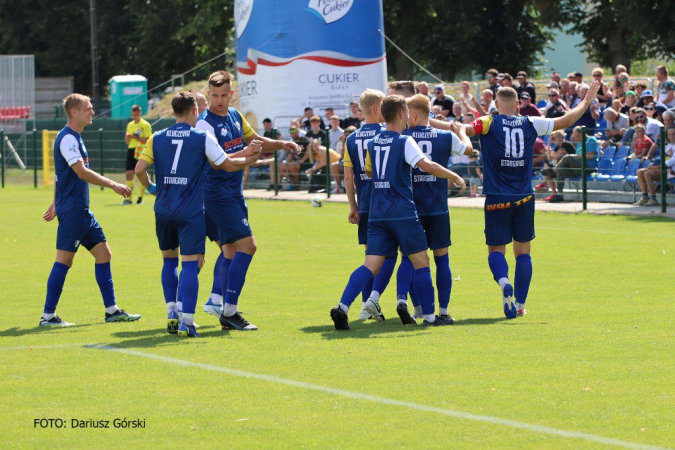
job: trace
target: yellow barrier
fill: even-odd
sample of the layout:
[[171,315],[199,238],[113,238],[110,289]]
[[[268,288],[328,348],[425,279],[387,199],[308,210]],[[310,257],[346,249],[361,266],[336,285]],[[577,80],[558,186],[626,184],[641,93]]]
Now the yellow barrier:
[[53,150],[54,142],[58,133],[57,131],[43,130],[42,132],[43,154],[43,165],[44,187],[48,188],[52,185],[54,178],[54,159]]

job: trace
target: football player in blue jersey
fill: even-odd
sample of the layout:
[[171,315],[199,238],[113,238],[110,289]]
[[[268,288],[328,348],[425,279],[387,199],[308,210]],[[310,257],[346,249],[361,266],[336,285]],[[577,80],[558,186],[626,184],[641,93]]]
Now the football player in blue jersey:
[[[168,332],[187,337],[199,337],[194,325],[194,316],[198,293],[199,260],[205,250],[204,183],[208,160],[214,168],[230,171],[240,170],[256,161],[260,153],[261,141],[252,141],[246,158],[229,158],[213,136],[195,128],[198,116],[197,96],[190,92],[178,92],[171,101],[176,124],[151,136],[136,166],[135,171],[139,179],[149,192],[158,195],[155,203],[156,233],[164,260],[162,272],[162,282],[168,316]],[[179,327],[178,312],[176,302],[178,289],[181,289],[182,307],[182,322]],[[157,185],[152,184],[148,177],[147,168],[154,163]],[[181,281],[179,286],[177,273],[179,249],[182,261]]]
[[[365,117],[365,124],[346,139],[344,157],[345,179],[345,189],[350,206],[350,212],[348,218],[349,223],[358,225],[358,243],[367,247],[368,212],[370,208],[371,186],[371,180],[365,171],[365,163],[367,147],[367,142],[384,129],[382,116],[380,110],[382,99],[386,96],[383,92],[367,88],[360,96],[360,104]],[[362,291],[362,309],[357,320],[374,319],[380,321],[384,321],[384,316],[379,308],[378,300],[388,284],[393,272],[397,258],[395,256],[386,258],[378,274],[366,283]],[[370,299],[372,314],[366,307]]]
[[[582,115],[593,101],[601,85],[598,81],[594,81],[582,101],[564,116],[553,119],[525,116],[516,116],[518,105],[517,93],[513,88],[501,87],[497,93],[496,104],[499,114],[483,116],[465,126],[469,137],[476,135],[480,138],[484,168],[484,186],[483,191],[486,196],[484,209],[486,243],[488,247],[488,263],[494,279],[501,287],[504,313],[509,320],[526,314],[525,304],[532,276],[532,262],[530,254],[531,240],[535,238],[534,223],[535,204],[532,185],[533,146],[537,136],[550,135],[553,131],[568,128]],[[515,259],[515,284],[511,284],[508,275],[508,266],[505,256],[506,247],[512,240]]]
[[[213,293],[203,310],[218,317],[224,328],[233,328],[240,331],[257,330],[256,326],[248,322],[238,311],[238,302],[245,280],[248,269],[257,248],[255,239],[248,221],[248,210],[242,191],[243,171],[229,172],[217,171],[207,167],[204,201],[207,223],[207,235],[211,241],[216,241],[222,250],[222,254],[214,269],[214,287],[218,281],[224,301],[221,305],[222,297]],[[208,94],[210,101],[209,108],[200,115],[196,128],[206,131],[214,136],[230,158],[243,157],[248,155],[245,145],[255,140],[262,141],[262,152],[271,152],[283,149],[289,152],[300,153],[300,147],[293,142],[273,139],[259,136],[237,109],[228,106],[234,92],[232,88],[233,75],[224,71],[216,71],[209,78]]]
[[[452,274],[450,269],[448,249],[451,244],[450,233],[450,220],[447,199],[447,181],[426,173],[416,167],[413,171],[413,197],[416,209],[426,235],[428,246],[433,252],[436,269],[436,285],[438,293],[439,317],[454,323],[454,319],[450,315],[448,309],[452,286]],[[429,126],[430,102],[426,95],[419,94],[407,99],[409,111],[408,128],[402,133],[413,138],[428,158],[444,167],[448,166],[451,154],[470,155],[473,149],[464,127],[453,121],[453,131],[440,130]],[[397,294],[398,300],[397,311],[402,320],[408,319],[407,296],[409,289],[416,308],[421,308],[417,304],[412,282],[413,266],[409,259],[403,256],[397,274]]]
[[95,258],[95,277],[100,289],[105,307],[105,322],[136,321],[141,315],[130,314],[118,308],[116,302],[110,264],[112,256],[102,229],[89,208],[89,183],[110,188],[127,199],[132,193],[128,187],[104,177],[89,169],[88,153],[81,137],[82,129],[91,124],[94,113],[89,97],[78,94],[72,94],[64,99],[64,109],[68,118],[68,123],[58,134],[54,143],[54,163],[55,169],[54,200],[43,215],[44,220],[50,221],[58,217],[57,248],[56,259],[48,280],[44,313],[40,321],[39,326],[69,326],[75,324],[64,321],[55,314],[68,271],[72,265],[74,257],[80,245],[84,246]]
[[[395,256],[400,245],[402,253],[410,258],[415,269],[415,288],[423,308],[425,326],[450,325],[448,321],[434,315],[434,293],[427,252],[427,241],[413,201],[411,167],[417,167],[434,176],[450,179],[465,189],[464,180],[453,172],[426,158],[412,137],[401,135],[408,121],[408,110],[405,99],[400,95],[386,96],[381,103],[381,113],[386,122],[386,129],[368,141],[365,168],[366,173],[372,180],[368,230],[368,246],[364,264],[353,272],[345,289],[339,304],[329,312],[337,330],[349,330],[349,323],[347,314],[349,307],[363,287],[380,269],[386,257]],[[408,323],[416,323],[410,316]]]

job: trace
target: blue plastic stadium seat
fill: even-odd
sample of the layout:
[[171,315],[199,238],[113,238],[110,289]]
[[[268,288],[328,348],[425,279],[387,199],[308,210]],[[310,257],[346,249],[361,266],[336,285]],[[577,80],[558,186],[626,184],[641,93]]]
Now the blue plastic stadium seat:
[[[599,161],[598,166],[598,173],[594,180],[598,181],[609,181],[613,168],[613,163],[612,159],[604,158]],[[624,162],[625,165],[625,159]]]
[[540,109],[546,106],[547,102],[547,101],[542,99],[538,103],[537,101],[536,107]]
[[612,160],[615,156],[616,150],[617,150],[615,146],[611,145],[604,150],[604,151],[601,158],[604,159],[608,158]]
[[599,119],[596,123],[596,132],[599,132],[601,135],[601,139],[607,139],[606,132],[607,128],[607,123],[605,119],[604,120],[604,116],[601,112]]
[[617,150],[614,156],[614,158],[625,158],[629,156],[630,152],[630,147],[626,145],[624,145]]
[[612,171],[610,175],[610,181],[622,181],[625,177],[625,172],[627,163],[626,159],[622,158],[616,158],[613,162],[613,167]]
[[611,175],[611,181],[621,181],[625,180],[628,182],[628,177],[635,177],[636,182],[637,180],[636,174],[641,164],[640,159],[634,159],[626,164],[624,164],[625,168],[623,175],[615,174]]

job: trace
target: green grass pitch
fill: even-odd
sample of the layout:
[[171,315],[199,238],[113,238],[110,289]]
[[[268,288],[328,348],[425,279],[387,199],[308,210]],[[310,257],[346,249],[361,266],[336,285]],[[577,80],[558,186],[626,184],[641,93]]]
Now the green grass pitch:
[[[261,329],[256,332],[227,332],[201,310],[211,286],[215,244],[207,244],[207,263],[200,277],[200,298],[196,317],[203,340],[182,340],[165,332],[166,317],[160,281],[161,257],[155,238],[151,198],[142,206],[117,207],[120,198],[109,191],[91,190],[92,209],[106,232],[113,254],[113,274],[119,306],[143,315],[139,322],[107,324],[94,275],[93,258],[81,249],[67,278],[57,314],[79,326],[63,329],[39,329],[47,278],[53,262],[56,224],[40,220],[53,194],[48,190],[13,186],[0,191],[0,435],[4,448],[187,448],[570,448],[630,448],[671,447],[675,445],[675,312],[673,291],[675,276],[675,225],[665,219],[537,213],[537,237],[533,244],[534,275],[526,317],[505,321],[497,284],[490,277],[484,244],[482,210],[454,209],[451,214],[453,244],[450,255],[454,281],[450,308],[457,324],[441,328],[403,327],[395,313],[395,281],[390,284],[381,301],[385,323],[357,323],[359,299],[351,310],[352,331],[335,332],[328,312],[338,301],[351,271],[363,262],[363,251],[356,243],[356,227],[347,224],[347,204],[329,204],[313,209],[308,202],[249,201],[250,219],[259,247],[250,269],[239,307]],[[72,428],[72,420],[110,420],[110,429]],[[68,428],[35,428],[34,419],[64,418]],[[144,420],[144,428],[114,429],[115,419]],[[512,277],[515,258],[508,254]]]

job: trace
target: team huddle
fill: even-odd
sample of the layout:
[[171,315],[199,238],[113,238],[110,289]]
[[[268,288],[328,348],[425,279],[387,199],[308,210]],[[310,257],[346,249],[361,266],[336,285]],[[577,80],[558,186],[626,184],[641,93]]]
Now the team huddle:
[[[448,249],[451,244],[446,179],[465,189],[464,179],[446,168],[451,154],[472,154],[470,136],[479,135],[485,168],[485,229],[489,266],[502,292],[504,312],[509,320],[523,314],[532,273],[530,242],[534,237],[534,203],[531,180],[534,139],[571,125],[593,100],[599,87],[595,82],[584,99],[570,114],[553,120],[515,116],[518,99],[513,88],[501,88],[497,95],[498,116],[485,116],[467,125],[431,120],[429,97],[416,95],[413,82],[391,83],[389,95],[369,88],[359,97],[366,124],[347,138],[344,158],[345,186],[350,205],[349,222],[358,225],[358,242],[366,247],[365,263],[353,272],[338,305],[329,312],[337,330],[349,330],[348,309],[361,291],[363,306],[358,319],[385,320],[378,301],[392,276],[399,250],[403,256],[397,275],[397,312],[403,324],[446,325],[455,323],[448,310],[452,286]],[[207,237],[219,247],[211,293],[203,311],[217,317],[223,328],[244,331],[258,329],[238,311],[238,303],[256,247],[242,190],[243,169],[257,161],[261,152],[283,151],[300,153],[298,144],[259,136],[236,109],[230,107],[233,76],[221,70],[209,76],[209,108],[199,115],[196,96],[190,92],[178,92],[171,102],[177,124],[151,135],[134,171],[148,192],[155,195],[156,234],[163,259],[161,278],[167,313],[167,332],[185,337],[200,337],[194,320]],[[102,229],[89,209],[88,183],[110,188],[127,199],[131,189],[89,170],[87,151],[80,134],[92,121],[93,109],[88,97],[73,93],[63,101],[69,122],[59,133],[54,144],[56,176],[53,202],[43,216],[48,222],[58,217],[57,256],[48,281],[45,309],[39,325],[72,325],[55,314],[65,278],[81,243],[96,259],[96,277],[106,309],[106,322],[139,320],[140,316],[117,308],[110,267],[111,253]],[[513,240],[516,259],[515,284],[509,281],[504,247]],[[440,312],[435,316],[435,295],[427,252],[433,251]],[[156,184],[152,183],[146,170],[154,164]],[[408,293],[415,309],[411,316],[407,304]]]

